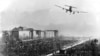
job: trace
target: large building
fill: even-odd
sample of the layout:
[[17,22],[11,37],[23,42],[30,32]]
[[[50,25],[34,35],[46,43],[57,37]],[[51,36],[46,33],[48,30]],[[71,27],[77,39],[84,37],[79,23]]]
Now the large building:
[[11,29],[13,30],[7,31],[3,31],[9,33],[9,35],[14,37],[18,39],[23,39],[21,40],[26,39],[40,38],[44,38],[57,37],[58,35],[58,30],[36,30],[32,28],[30,28],[20,27],[22,26]]

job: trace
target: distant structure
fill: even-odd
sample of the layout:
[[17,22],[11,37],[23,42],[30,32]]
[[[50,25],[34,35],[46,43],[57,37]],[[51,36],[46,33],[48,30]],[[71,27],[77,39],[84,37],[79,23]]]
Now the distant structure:
[[5,33],[5,32],[8,33],[9,32],[9,35],[15,37],[17,38],[15,39],[28,39],[39,38],[43,38],[56,37],[58,36],[58,30],[36,30],[32,28],[27,28],[20,26],[21,27],[16,27],[9,31],[2,31]]

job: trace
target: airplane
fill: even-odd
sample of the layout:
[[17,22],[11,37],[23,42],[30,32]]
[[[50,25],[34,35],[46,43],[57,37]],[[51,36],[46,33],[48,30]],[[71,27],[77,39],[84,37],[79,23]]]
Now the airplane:
[[66,10],[66,14],[68,12],[75,14],[76,13],[86,13],[88,12],[80,11],[75,11],[71,9],[75,8],[76,8],[76,7],[65,5],[66,6],[70,7],[69,8],[69,9],[56,5],[54,6],[56,6],[63,9],[64,10]]

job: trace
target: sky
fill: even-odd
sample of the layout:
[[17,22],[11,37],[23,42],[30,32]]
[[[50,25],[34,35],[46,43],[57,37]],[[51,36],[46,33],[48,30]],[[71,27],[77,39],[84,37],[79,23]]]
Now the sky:
[[[41,30],[48,29],[55,29],[59,30],[59,33],[66,36],[68,35],[75,36],[99,36],[100,30],[100,7],[99,9],[100,1],[98,0],[0,0],[0,5],[1,3],[0,10],[0,21],[1,21],[0,23],[1,27],[0,29],[2,30],[9,29],[7,30],[14,28],[12,27],[20,26],[31,27],[35,29],[43,29]],[[74,10],[76,10],[85,11],[89,13],[83,13],[72,15],[68,14],[70,13],[65,13],[65,11],[55,6],[55,5],[59,5],[64,7],[64,5],[71,5],[76,7],[78,8]]]

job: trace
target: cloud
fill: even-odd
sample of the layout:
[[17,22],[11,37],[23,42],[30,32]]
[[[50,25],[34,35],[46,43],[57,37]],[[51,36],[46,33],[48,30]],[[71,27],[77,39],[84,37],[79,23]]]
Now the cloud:
[[63,12],[53,11],[52,11],[49,9],[42,9],[44,10],[40,10],[33,12],[26,12],[28,11],[20,12],[16,11],[16,12],[9,11],[9,12],[2,13],[2,18],[5,19],[1,21],[3,21],[3,26],[5,26],[16,25],[14,26],[19,25],[30,27],[32,27],[36,29],[57,29],[61,32],[68,32],[66,33],[71,32],[73,32],[78,34],[79,33],[83,33],[90,32],[94,31],[95,27],[94,28],[95,24],[94,18],[92,14],[86,14],[88,15],[83,14],[79,15],[78,14],[74,15],[70,15]]
[[[57,0],[41,0],[43,1],[35,0],[17,0],[9,9],[8,11],[7,9],[4,13],[3,11],[1,15],[2,17],[2,28],[4,29],[11,28],[15,26],[21,26],[19,25],[23,26],[30,27],[37,29],[58,29],[60,32],[65,34],[66,35],[67,33],[78,34],[80,35],[81,34],[85,35],[83,34],[93,33],[97,31],[96,29],[97,27],[95,16],[91,13],[81,14],[70,15],[64,11],[59,8],[55,7],[54,4],[57,3],[59,4],[60,2],[60,0],[59,1]],[[82,7],[78,5],[79,2],[81,2],[82,4],[82,1],[80,1],[78,2],[74,2],[76,3],[72,2],[74,3],[71,5],[78,4],[76,6],[83,8]],[[70,2],[69,4],[71,4]]]

